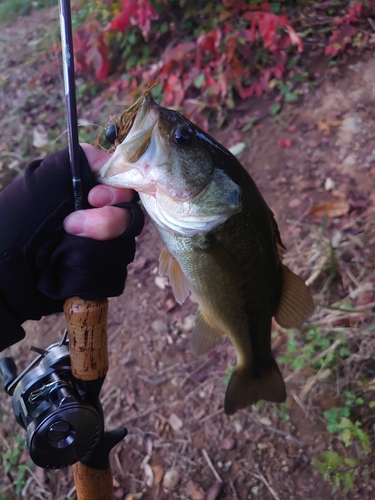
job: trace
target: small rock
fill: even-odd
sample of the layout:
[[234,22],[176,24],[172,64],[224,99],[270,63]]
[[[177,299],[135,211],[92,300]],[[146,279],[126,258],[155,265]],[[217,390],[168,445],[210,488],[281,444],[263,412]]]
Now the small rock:
[[271,426],[272,424],[271,420],[267,417],[263,417],[259,419],[260,423],[263,425],[267,426]]
[[235,421],[233,424],[235,430],[238,434],[242,432],[243,431],[243,427],[241,423],[239,421]]
[[331,179],[333,178],[328,177],[325,181],[325,185],[324,186],[326,191],[331,191],[335,186],[335,182]]
[[163,333],[167,332],[168,328],[167,324],[161,320],[154,320],[156,321],[152,322],[151,327],[156,333]]

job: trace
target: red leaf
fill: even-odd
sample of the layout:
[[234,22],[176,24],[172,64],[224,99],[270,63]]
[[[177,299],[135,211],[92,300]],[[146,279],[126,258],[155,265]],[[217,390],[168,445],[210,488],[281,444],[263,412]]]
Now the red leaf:
[[120,14],[117,18],[113,19],[111,23],[109,23],[105,29],[108,31],[111,30],[119,31],[124,33],[126,29],[131,23],[130,18],[136,11],[139,7],[137,1],[138,0],[122,0],[122,10]]
[[277,140],[277,145],[279,145],[281,147],[287,148],[291,147],[292,143],[293,142],[289,139],[286,139],[282,140]]
[[329,55],[336,56],[340,52],[344,50],[347,44],[351,43],[353,37],[356,32],[355,28],[349,24],[345,24],[336,29],[332,34],[330,38],[329,43],[325,50],[325,55]]

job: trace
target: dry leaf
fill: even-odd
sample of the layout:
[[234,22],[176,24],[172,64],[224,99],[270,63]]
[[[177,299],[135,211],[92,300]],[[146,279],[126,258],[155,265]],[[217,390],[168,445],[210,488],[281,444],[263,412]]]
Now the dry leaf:
[[215,482],[212,487],[210,487],[206,494],[205,500],[216,500],[219,496],[223,488],[224,484],[223,482]]
[[326,216],[332,218],[339,217],[344,215],[348,213],[350,206],[348,202],[344,200],[335,199],[331,201],[318,205],[312,208],[309,213],[311,215],[322,216]]
[[225,438],[221,443],[220,449],[227,450],[229,451],[235,448],[236,444],[236,443],[235,439],[231,438]]
[[282,140],[278,140],[276,141],[279,146],[284,148],[288,148],[291,147],[292,143],[293,142],[289,139],[286,139]]
[[173,430],[175,431],[179,431],[183,426],[183,422],[175,413],[171,413],[170,417],[169,418],[169,423]]
[[33,141],[32,143],[34,147],[39,149],[43,148],[48,145],[49,140],[48,139],[48,135],[46,131],[43,127],[40,127],[33,130]]
[[153,486],[154,482],[154,478],[153,471],[151,467],[148,463],[145,463],[143,466],[144,471],[145,475],[145,479],[144,479],[146,486],[151,487]]
[[168,286],[169,282],[168,278],[164,276],[158,276],[156,277],[155,278],[155,283],[157,287],[163,290]]
[[174,487],[178,484],[179,480],[179,470],[175,467],[171,467],[173,468],[168,469],[165,474],[163,480],[163,487],[167,489],[173,488]]
[[155,466],[151,466],[153,471],[155,484],[160,484],[162,480],[164,474],[164,470],[161,466],[157,465],[153,465]]
[[204,500],[205,498],[205,494],[203,490],[200,486],[195,484],[192,480],[189,480],[186,485],[186,491],[187,495],[192,499],[190,500]]

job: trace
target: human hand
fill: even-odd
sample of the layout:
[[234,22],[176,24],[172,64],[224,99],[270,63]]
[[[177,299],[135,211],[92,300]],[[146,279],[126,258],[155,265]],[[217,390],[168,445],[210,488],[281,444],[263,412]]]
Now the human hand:
[[[82,149],[80,151],[80,161],[84,199],[94,208],[74,212],[74,204],[68,150],[66,149],[29,164],[24,176],[16,180],[0,194],[0,321],[0,350],[22,339],[24,334],[21,324],[28,319],[37,319],[62,310],[65,299],[77,295],[84,299],[95,300],[122,294],[127,274],[127,264],[133,260],[135,251],[135,238],[143,228],[143,214],[138,204],[131,200],[134,192],[126,189],[121,190],[98,186]],[[99,169],[107,158],[107,153],[93,151],[92,147],[85,145],[93,171]],[[119,203],[123,208],[112,206]]]
[[[134,198],[135,194],[134,190],[116,188],[104,185],[97,185],[92,188],[88,195],[88,201],[92,207],[97,208],[76,211],[69,214],[63,222],[64,228],[69,234],[100,240],[107,240],[115,238],[123,234],[130,224],[131,218],[131,214],[127,211],[121,208],[112,206],[119,203],[129,202]],[[80,144],[86,156],[92,172],[97,172],[106,162],[110,158],[110,154],[104,151],[99,150],[88,144]]]

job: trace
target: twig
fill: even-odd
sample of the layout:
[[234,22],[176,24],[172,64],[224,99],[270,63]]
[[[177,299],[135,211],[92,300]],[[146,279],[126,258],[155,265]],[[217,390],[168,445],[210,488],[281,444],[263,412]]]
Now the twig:
[[300,448],[306,448],[307,444],[299,440],[286,431],[283,431],[272,426],[268,426],[262,424],[266,430],[282,436],[286,438],[287,441],[291,441],[296,443]]
[[330,359],[331,358],[333,349],[332,349],[327,356],[319,370],[311,380],[304,386],[300,392],[299,397],[301,399],[303,399],[312,388],[315,384],[319,377],[319,375],[323,370],[327,364]]
[[218,482],[223,482],[223,481],[217,472],[212,463],[210,459],[206,450],[204,449],[202,449],[202,453],[208,465],[215,477]]
[[261,472],[259,470],[259,473],[257,474],[250,471],[251,474],[255,477],[261,480],[266,486],[269,490],[272,495],[275,499],[276,500],[280,500],[280,498],[274,489],[272,488],[270,484]]
[[139,412],[134,415],[123,420],[123,423],[127,423],[137,419],[140,418],[142,418],[148,415],[157,409],[157,407],[156,405],[152,405],[146,410],[142,412]]
[[205,417],[204,417],[198,422],[202,423],[210,419],[215,416],[223,413],[223,408],[221,408],[217,410],[210,414]]

